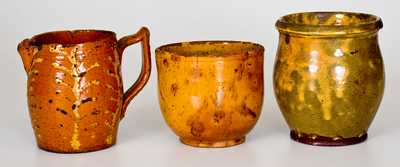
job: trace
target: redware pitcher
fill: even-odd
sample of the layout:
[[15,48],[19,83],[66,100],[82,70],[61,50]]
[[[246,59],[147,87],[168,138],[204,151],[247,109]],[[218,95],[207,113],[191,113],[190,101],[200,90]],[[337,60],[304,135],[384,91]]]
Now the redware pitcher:
[[[110,31],[92,30],[61,31],[44,33],[22,41],[18,46],[18,51],[21,55],[28,78],[27,84],[28,92],[28,102],[31,121],[38,146],[47,151],[70,153],[92,151],[107,148],[115,144],[117,135],[118,123],[123,116],[129,103],[133,98],[144,86],[148,80],[151,68],[149,38],[149,32],[148,28],[143,28],[135,34],[124,37],[117,41],[115,33]],[[142,43],[143,56],[142,69],[138,80],[124,94],[122,83],[120,65],[124,49],[128,46],[138,42]]]

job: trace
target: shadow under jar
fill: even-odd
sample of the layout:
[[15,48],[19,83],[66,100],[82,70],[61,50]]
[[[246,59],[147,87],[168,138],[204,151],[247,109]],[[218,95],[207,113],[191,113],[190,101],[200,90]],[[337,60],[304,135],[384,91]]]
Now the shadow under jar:
[[264,48],[260,45],[247,42],[223,41],[198,41],[194,42],[188,42],[171,44],[160,47],[156,50],[156,57],[158,76],[158,83],[160,107],[165,120],[171,129],[179,136],[182,143],[197,147],[227,147],[243,143],[245,140],[245,136],[253,127],[260,116],[263,98],[263,58]]
[[354,144],[364,141],[367,137],[367,130],[375,115],[382,98],[384,87],[384,67],[378,43],[377,33],[382,27],[381,18],[367,14],[343,12],[311,12],[305,13],[290,14],[281,18],[277,21],[276,26],[280,33],[279,44],[274,71],[274,86],[275,94],[281,110],[291,130],[291,139],[307,144],[325,146],[337,146]]

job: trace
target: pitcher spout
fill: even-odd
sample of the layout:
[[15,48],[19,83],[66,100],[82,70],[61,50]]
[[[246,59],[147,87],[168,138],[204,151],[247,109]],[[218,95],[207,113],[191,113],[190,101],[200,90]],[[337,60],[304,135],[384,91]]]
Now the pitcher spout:
[[38,51],[38,48],[34,46],[31,45],[31,41],[30,39],[26,39],[24,40],[18,44],[18,48],[17,48],[20,55],[22,59],[25,71],[28,73],[30,71],[30,67],[32,63],[32,60],[34,56]]

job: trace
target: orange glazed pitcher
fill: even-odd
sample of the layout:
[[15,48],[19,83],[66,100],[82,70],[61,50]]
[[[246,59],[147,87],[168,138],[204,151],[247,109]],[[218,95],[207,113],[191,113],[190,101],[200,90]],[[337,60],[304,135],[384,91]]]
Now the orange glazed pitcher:
[[[151,67],[149,39],[149,30],[144,27],[135,34],[124,37],[117,41],[115,33],[110,31],[90,30],[61,31],[44,33],[22,41],[18,46],[18,51],[23,61],[28,77],[27,87],[28,91],[28,102],[31,121],[38,145],[42,149],[55,152],[68,153],[87,152],[107,148],[115,144],[119,120],[123,117],[129,103],[133,98],[144,86],[149,79]],[[126,47],[139,42],[142,43],[143,60],[141,72],[137,81],[124,94],[122,83],[120,65],[123,51]]]

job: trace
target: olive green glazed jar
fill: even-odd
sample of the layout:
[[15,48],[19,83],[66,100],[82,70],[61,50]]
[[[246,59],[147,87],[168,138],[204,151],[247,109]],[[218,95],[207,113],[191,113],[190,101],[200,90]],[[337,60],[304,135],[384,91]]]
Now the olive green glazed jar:
[[290,14],[282,17],[275,23],[280,34],[277,55],[274,70],[274,89],[278,104],[291,130],[291,138],[296,141],[307,144],[323,146],[338,146],[354,144],[362,142],[367,138],[367,131],[377,111],[384,92],[384,67],[378,43],[378,32],[383,26],[381,19],[373,15],[360,13],[340,12],[309,12],[303,13]]

